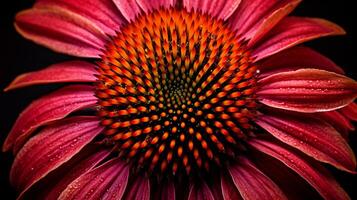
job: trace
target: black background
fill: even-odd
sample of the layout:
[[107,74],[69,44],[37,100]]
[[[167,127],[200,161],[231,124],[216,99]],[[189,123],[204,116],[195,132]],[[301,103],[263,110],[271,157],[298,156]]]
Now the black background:
[[[9,84],[11,80],[21,73],[32,71],[60,61],[71,60],[71,57],[55,53],[43,47],[37,45],[21,37],[15,30],[13,26],[13,20],[16,13],[21,10],[28,8],[33,4],[34,0],[23,1],[23,0],[3,1],[0,10],[0,90],[2,91],[5,86]],[[357,11],[353,0],[306,0],[294,11],[294,15],[325,18],[334,22],[345,28],[348,34],[342,37],[323,38],[312,42],[307,43],[307,45],[316,49],[330,58],[345,69],[348,75],[357,80],[357,69],[356,62],[357,56],[355,51],[357,32],[356,27]],[[45,93],[53,88],[46,86],[43,86],[6,93],[0,92],[0,143],[1,147],[6,136],[20,111],[33,99]],[[15,199],[15,192],[9,184],[8,179],[9,170],[13,159],[12,155],[8,153],[0,153],[0,199]],[[357,175],[353,175],[331,169],[338,180],[350,195],[352,199],[357,199]],[[357,130],[356,133],[351,134],[350,143],[355,153],[357,153]]]

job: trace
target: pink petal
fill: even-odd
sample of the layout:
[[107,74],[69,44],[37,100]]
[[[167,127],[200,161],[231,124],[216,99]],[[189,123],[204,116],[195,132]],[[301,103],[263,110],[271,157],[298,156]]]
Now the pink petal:
[[90,63],[82,61],[72,61],[68,62],[65,62],[52,65],[45,69],[20,75],[3,91],[7,91],[24,87],[41,84],[55,83],[76,82],[95,82],[97,78],[93,75],[98,74],[95,68],[96,66]]
[[105,33],[109,35],[115,35],[115,31],[119,31],[120,27],[125,21],[120,12],[116,8],[114,4],[111,0],[83,0],[79,1],[73,0],[37,0],[35,4],[35,8],[45,8],[56,9],[58,8],[72,12],[77,14],[94,24],[98,27]]
[[157,10],[161,7],[166,8],[174,7],[176,4],[176,0],[136,0],[138,5],[143,9],[145,13],[148,13],[150,11]]
[[287,15],[293,10],[294,10],[301,0],[282,0],[278,1],[272,0],[254,0],[256,1],[248,0],[242,0],[241,4],[230,20],[230,24],[234,30],[237,30],[237,34],[241,35],[243,39],[250,40],[249,45],[251,46],[264,36],[268,32],[283,18]]
[[247,200],[272,199],[278,200],[279,199],[287,199],[283,193],[277,185],[269,178],[265,175],[258,169],[254,165],[254,164],[249,161],[245,158],[239,159],[239,164],[236,164],[229,167],[229,171],[235,186],[236,186],[243,198]]
[[304,42],[325,36],[340,35],[345,34],[345,32],[342,28],[335,24],[331,22],[321,19],[311,18],[291,17],[287,17],[280,21],[263,40],[255,49],[252,54],[256,59],[256,61],[260,60],[267,57],[275,54],[283,50],[297,45]]
[[84,174],[75,180],[63,191],[58,199],[117,199],[121,199],[126,189],[129,175],[129,167],[119,158],[115,158],[92,170]]
[[45,46],[55,51],[81,57],[91,57],[98,58],[102,48],[104,48],[107,38],[107,37],[103,31],[91,21],[69,10],[61,8],[42,7],[40,8],[35,8],[23,11],[17,14],[15,21],[15,26],[18,32],[26,38]]
[[355,121],[357,121],[357,104],[355,103],[350,103],[350,104],[343,108],[339,110],[341,113],[349,119]]
[[250,142],[248,143],[258,150],[275,158],[279,160],[287,166],[297,173],[313,186],[325,199],[349,199],[348,195],[344,191],[330,174],[324,168],[317,164],[313,166],[304,158],[300,156],[296,153],[292,151],[270,142],[256,139],[248,141]]
[[198,184],[199,183],[195,183],[191,184],[189,193],[188,200],[215,200],[215,199],[210,189],[207,184],[203,181]]
[[242,198],[239,192],[234,184],[231,179],[232,178],[227,177],[226,175],[222,175],[221,178],[221,185],[223,197],[224,200],[242,200]]
[[136,0],[113,0],[114,3],[121,13],[126,19],[126,20],[130,22],[130,21],[134,21],[135,19],[141,12],[140,8]]
[[228,0],[224,1],[218,0],[183,0],[183,4],[185,8],[189,11],[193,9],[195,11],[201,11],[205,13],[208,13],[213,16],[221,19],[226,20],[232,15],[239,5],[241,1],[242,0]]
[[332,61],[328,58],[313,50],[307,47],[297,46],[299,47],[294,47],[281,52],[272,56],[265,60],[260,64],[259,69],[261,72],[260,78],[264,77],[281,72],[292,71],[299,69],[306,68],[313,68],[320,69],[333,72],[340,74],[344,74],[344,71]]
[[266,112],[258,117],[255,121],[256,123],[275,137],[285,143],[293,147],[298,149],[317,160],[330,164],[340,169],[347,171],[354,171],[356,167],[356,161],[353,152],[344,139],[332,126],[325,122],[305,115],[294,115],[294,113],[275,112],[271,110],[270,112]]
[[94,91],[92,86],[80,85],[76,85],[74,86],[70,86],[63,88],[48,95],[38,99],[33,102],[20,114],[8,136],[5,141],[3,147],[3,151],[7,151],[14,147],[14,151],[17,152],[18,150],[28,138],[34,130],[35,131],[38,127],[46,124],[63,118],[74,111],[95,105],[97,101],[96,97],[94,97]]
[[257,94],[260,102],[272,107],[301,112],[317,112],[334,110],[345,106],[354,101],[357,95],[357,84],[354,80],[339,74],[322,70],[312,69],[302,69],[294,71],[278,73],[259,80],[259,88]]
[[57,199],[62,192],[70,183],[83,174],[92,169],[102,161],[112,152],[96,144],[89,144],[84,148],[72,158],[57,169],[52,172],[45,177],[37,183],[33,185],[30,189],[26,191],[21,193],[18,199],[46,199],[50,200],[53,199]]
[[101,133],[103,129],[100,125],[100,120],[95,117],[75,117],[60,121],[45,128],[37,135],[28,141],[17,155],[13,164],[10,174],[10,180],[12,184],[21,190],[25,189],[44,177],[50,172],[57,168],[69,160],[75,155],[87,144],[92,141],[95,137]]
[[133,182],[129,188],[128,186],[128,188],[123,199],[126,200],[150,200],[150,180],[147,178],[141,175],[138,175]]

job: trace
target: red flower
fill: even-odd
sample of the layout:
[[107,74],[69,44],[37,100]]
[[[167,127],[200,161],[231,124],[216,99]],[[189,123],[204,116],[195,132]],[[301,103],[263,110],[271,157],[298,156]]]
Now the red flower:
[[68,83],[66,87],[40,98],[32,103],[20,114],[3,146],[4,151],[12,150],[16,156],[10,175],[10,181],[21,193],[19,198],[70,199],[263,199],[312,198],[305,188],[308,182],[324,199],[348,199],[349,197],[324,167],[321,162],[351,173],[355,173],[356,163],[355,156],[346,141],[349,131],[354,129],[350,122],[357,119],[357,107],[353,102],[357,95],[357,83],[344,75],[344,71],[330,60],[311,49],[298,45],[306,41],[324,36],[341,35],[345,33],[342,28],[326,20],[286,16],[298,5],[301,0],[231,0],[225,1],[213,0],[38,0],[32,8],[17,15],[15,24],[18,32],[28,39],[59,52],[95,60],[58,63],[42,70],[21,75],[4,90],[10,90],[39,84]]

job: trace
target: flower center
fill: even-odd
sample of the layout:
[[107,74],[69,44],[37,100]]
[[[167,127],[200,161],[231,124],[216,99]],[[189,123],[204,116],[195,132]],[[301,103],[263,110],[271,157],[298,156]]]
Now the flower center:
[[100,74],[96,85],[99,108],[98,114],[102,119],[101,124],[106,127],[105,135],[113,141],[119,151],[119,155],[131,161],[134,166],[139,166],[149,172],[196,174],[202,171],[206,172],[221,165],[241,151],[241,145],[252,131],[251,121],[255,113],[256,104],[255,100],[256,68],[252,63],[249,53],[234,32],[221,20],[213,18],[207,14],[174,9],[160,9],[149,14],[140,16],[133,22],[123,27],[104,52],[98,70]]

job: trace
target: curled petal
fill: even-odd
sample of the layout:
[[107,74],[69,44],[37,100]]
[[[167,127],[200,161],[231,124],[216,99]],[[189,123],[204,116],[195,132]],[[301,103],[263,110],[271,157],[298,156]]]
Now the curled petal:
[[189,197],[188,195],[188,200],[215,200],[213,194],[207,184],[203,181],[200,184],[196,183],[195,183],[190,186]]
[[259,90],[257,93],[260,102],[272,107],[295,111],[308,113],[311,112],[318,112],[335,110],[345,106],[352,102],[357,97],[357,84],[354,80],[339,74],[322,70],[312,69],[302,69],[294,71],[278,73],[259,80]]
[[229,167],[229,171],[235,186],[236,186],[243,198],[243,199],[248,200],[271,199],[287,199],[281,190],[274,182],[255,167],[253,163],[244,158],[239,159],[239,164],[236,164]]
[[45,46],[55,51],[81,57],[89,57],[98,58],[107,40],[107,37],[104,32],[89,20],[69,10],[58,8],[43,7],[39,8],[35,8],[23,11],[16,15],[15,26],[18,32],[26,38]]
[[55,83],[76,82],[95,82],[97,78],[94,75],[98,73],[95,68],[96,66],[90,63],[82,61],[69,61],[71,62],[66,62],[52,65],[45,69],[41,70],[20,75],[3,91],[7,91],[24,87],[41,84]]
[[157,10],[162,7],[167,8],[174,7],[176,4],[176,0],[137,0],[137,4],[147,13],[150,11],[155,10]]
[[94,97],[94,91],[92,86],[78,85],[66,87],[52,93],[34,101],[20,114],[4,143],[3,147],[3,151],[7,151],[14,147],[14,151],[17,152],[18,150],[28,138],[34,130],[35,131],[38,127],[46,124],[63,118],[74,111],[95,105],[97,101],[96,97]]
[[259,69],[261,73],[260,78],[262,78],[277,73],[289,71],[293,71],[304,68],[314,68],[334,72],[340,74],[344,74],[344,71],[332,61],[328,58],[324,56],[310,48],[306,47],[298,46],[299,47],[294,47],[281,52],[270,57],[265,60],[260,64]]
[[270,133],[275,137],[285,143],[291,145],[291,146],[300,150],[306,154],[322,162],[328,163],[340,169],[351,172],[355,170],[356,164],[355,156],[345,140],[331,125],[321,120],[304,115],[300,116],[288,113],[280,114],[277,112],[270,111],[263,114],[256,119],[256,123]]
[[225,1],[217,0],[183,0],[183,4],[185,8],[189,11],[192,9],[196,11],[200,10],[201,11],[205,13],[207,13],[215,17],[221,18],[221,19],[225,20],[229,18],[234,12],[240,4],[241,0],[229,0]]
[[115,6],[111,0],[83,0],[79,1],[69,0],[37,0],[35,4],[35,8],[46,8],[55,9],[59,8],[65,10],[75,13],[86,19],[97,26],[105,33],[109,35],[115,35],[115,31],[119,31],[121,26],[125,21],[125,20],[121,15],[119,11],[115,7]]
[[234,30],[237,30],[237,34],[241,35],[245,40],[250,40],[248,44],[250,46],[256,43],[260,39],[268,32],[283,18],[296,8],[296,7],[302,0],[282,0],[278,1],[272,0],[257,0],[253,1],[249,0],[242,0],[241,4],[236,11],[229,20],[231,25]]
[[335,24],[331,22],[322,19],[312,18],[290,17],[285,18],[274,27],[269,34],[265,36],[262,42],[260,42],[253,52],[253,57],[255,57],[257,61],[277,53],[290,47],[292,47],[307,41],[311,40],[325,36],[340,35],[345,34],[345,32],[342,28]]
[[135,20],[135,19],[141,12],[140,8],[136,0],[113,0],[114,3],[119,10],[126,19],[126,20],[130,22],[131,21]]
[[126,189],[129,175],[129,167],[119,158],[115,158],[92,170],[84,174],[72,182],[60,195],[59,199],[107,199],[121,199]]
[[97,135],[101,133],[103,129],[100,125],[98,117],[75,117],[60,121],[45,128],[37,135],[28,141],[17,155],[13,164],[10,174],[10,182],[19,189],[24,190],[44,177],[49,173],[69,160],[80,151],[83,147],[94,139]]
[[313,186],[325,199],[350,199],[346,193],[340,186],[336,181],[328,172],[328,171],[321,166],[316,163],[314,165],[308,162],[307,159],[302,157],[296,153],[288,149],[274,143],[257,139],[249,140],[249,144],[258,150],[279,160],[288,167],[297,173]]

